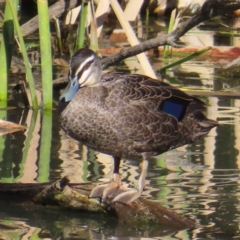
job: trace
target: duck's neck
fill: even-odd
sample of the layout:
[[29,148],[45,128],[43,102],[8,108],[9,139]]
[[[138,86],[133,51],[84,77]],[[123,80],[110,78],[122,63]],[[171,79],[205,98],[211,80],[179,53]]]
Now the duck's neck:
[[70,101],[67,102],[59,101],[57,110],[59,115],[61,115],[61,114],[68,105],[70,102]]

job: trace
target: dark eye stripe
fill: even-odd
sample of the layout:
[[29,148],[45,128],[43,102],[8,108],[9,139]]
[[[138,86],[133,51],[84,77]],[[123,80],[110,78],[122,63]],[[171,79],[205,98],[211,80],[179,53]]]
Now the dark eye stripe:
[[[90,61],[89,61],[85,64],[81,70],[81,72],[80,70],[77,74],[77,77],[79,80],[84,71],[88,69],[94,61],[94,59]],[[72,71],[71,75],[71,79],[74,79],[76,75],[75,71]]]
[[[81,70],[82,71],[79,71],[78,75],[77,73],[77,78],[80,79],[81,75],[82,77],[83,72],[87,70],[91,65],[94,61],[95,60],[90,60],[92,61],[87,62]],[[86,80],[83,82],[86,82],[87,78]],[[83,84],[82,82],[81,84]]]

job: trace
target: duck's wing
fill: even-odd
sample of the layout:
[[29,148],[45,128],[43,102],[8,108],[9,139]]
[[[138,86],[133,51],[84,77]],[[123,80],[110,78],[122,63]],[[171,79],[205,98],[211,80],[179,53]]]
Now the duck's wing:
[[[105,78],[106,84],[109,89],[108,101],[110,106],[115,106],[112,110],[112,122],[109,124],[115,129],[120,141],[133,141],[132,148],[139,152],[154,152],[157,154],[193,141],[195,133],[190,131],[201,131],[191,126],[200,121],[206,121],[205,116],[200,112],[205,109],[205,105],[202,101],[190,96],[166,83],[140,75],[132,75],[110,74]],[[205,135],[211,129],[212,125],[204,134]],[[202,135],[197,132],[196,134]]]
[[126,102],[130,105],[134,105],[143,106],[147,107],[149,110],[166,113],[171,115],[179,121],[183,119],[186,113],[197,111],[201,111],[205,109],[205,104],[201,101],[175,88],[168,84],[163,82],[156,79],[152,79],[146,76],[137,74],[130,75],[118,73],[111,73],[103,75],[102,81],[109,87],[110,100],[115,99],[120,97]]

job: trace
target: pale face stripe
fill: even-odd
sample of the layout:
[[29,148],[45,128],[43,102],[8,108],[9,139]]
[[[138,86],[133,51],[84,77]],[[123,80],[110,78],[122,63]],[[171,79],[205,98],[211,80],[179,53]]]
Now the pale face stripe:
[[80,71],[81,71],[84,66],[85,65],[89,62],[93,60],[95,57],[96,56],[92,55],[89,57],[83,62],[81,64],[77,69],[75,73],[75,76],[77,76]]
[[89,79],[89,76],[91,76],[92,68],[88,68],[90,69],[85,70],[82,74],[79,80],[78,80],[80,85],[82,86],[85,85],[86,82],[92,79]]

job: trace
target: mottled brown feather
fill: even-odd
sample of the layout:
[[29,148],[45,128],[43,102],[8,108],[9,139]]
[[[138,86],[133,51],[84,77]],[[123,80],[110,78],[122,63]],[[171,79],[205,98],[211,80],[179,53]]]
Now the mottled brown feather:
[[[77,140],[82,142],[91,148],[104,153],[116,156],[128,158],[140,158],[142,153],[147,152],[151,155],[157,155],[169,150],[194,141],[206,135],[212,127],[216,126],[217,122],[207,119],[201,112],[205,107],[203,102],[163,82],[141,75],[127,75],[119,73],[110,73],[102,76],[101,80],[101,84],[96,87],[81,87],[73,99],[61,113],[61,125],[68,135]],[[162,102],[171,97],[181,100],[190,101],[182,120],[180,121],[173,116],[164,112],[160,111]]]

